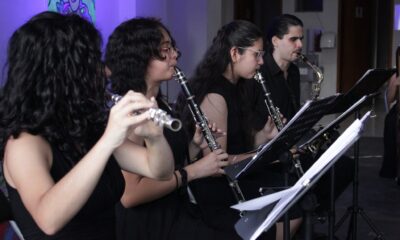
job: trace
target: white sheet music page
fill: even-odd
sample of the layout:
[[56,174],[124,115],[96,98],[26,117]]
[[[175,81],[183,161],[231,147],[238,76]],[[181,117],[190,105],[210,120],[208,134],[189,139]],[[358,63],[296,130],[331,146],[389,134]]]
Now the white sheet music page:
[[[357,141],[360,136],[364,122],[369,116],[370,112],[365,114],[361,120],[357,119],[343,132],[340,136],[320,157],[304,174],[296,183],[296,184],[288,189],[254,199],[232,206],[232,208],[242,211],[257,211],[277,201],[277,203],[260,226],[258,226],[252,234],[238,232],[242,237],[245,235],[251,237],[248,239],[255,239],[264,231],[270,228],[302,195],[307,192],[307,189],[311,187],[335,162],[355,141]],[[242,219],[238,221],[246,222],[246,219]]]

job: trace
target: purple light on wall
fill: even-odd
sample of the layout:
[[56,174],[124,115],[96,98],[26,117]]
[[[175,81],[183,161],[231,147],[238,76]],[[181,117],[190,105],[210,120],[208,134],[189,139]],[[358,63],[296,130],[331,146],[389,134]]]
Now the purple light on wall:
[[394,30],[400,30],[400,4],[395,4],[394,13]]
[[0,86],[5,80],[4,65],[6,61],[6,52],[9,39],[14,31],[28,20],[34,15],[43,11],[47,10],[47,1],[41,0],[30,1],[22,0],[15,0],[11,1],[0,1],[0,32],[1,30],[0,39]]
[[105,0],[96,0],[96,21],[95,25],[102,35],[103,41],[103,50],[107,41],[109,36],[112,32],[119,24],[128,19],[132,18],[136,16],[136,0],[119,0],[115,1]]

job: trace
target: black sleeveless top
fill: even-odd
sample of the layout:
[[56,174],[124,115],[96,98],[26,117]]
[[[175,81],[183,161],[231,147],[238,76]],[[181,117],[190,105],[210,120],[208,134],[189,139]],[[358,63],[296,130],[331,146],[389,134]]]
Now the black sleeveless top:
[[[51,236],[46,235],[37,225],[30,214],[25,207],[16,189],[7,184],[8,191],[12,209],[15,220],[23,235],[26,240],[49,239],[100,240],[109,240],[115,239],[115,214],[114,210],[115,205],[120,199],[123,193],[124,187],[124,180],[120,168],[115,159],[111,157],[94,191],[86,203],[76,216],[60,230],[55,234]],[[50,173],[56,183],[71,170],[72,166],[55,147],[52,146],[53,162]],[[34,178],[31,184],[35,184]]]
[[[180,217],[181,212],[185,210],[184,205],[187,201],[186,191],[174,191],[153,201],[141,204],[131,208],[124,208],[120,202],[116,207],[117,225],[117,240],[124,240],[143,239],[150,240],[177,239],[184,239],[177,236],[174,232],[175,225]],[[176,170],[184,166],[187,155],[188,144],[186,135],[182,128],[179,132],[174,132],[164,127],[164,135],[171,148],[174,158]],[[157,101],[159,108],[165,110],[168,114],[173,115],[167,104],[158,97]]]
[[[234,225],[240,218],[238,211],[230,208],[230,206],[237,203],[226,177],[222,176],[223,177],[211,177],[198,179],[190,183],[195,196],[204,218],[206,222],[212,226],[213,228],[221,230],[230,235],[230,239],[240,239],[234,229]],[[222,76],[213,83],[213,85],[208,91],[208,93],[215,93],[221,95],[224,99],[227,105],[228,114],[227,131],[227,154],[234,154],[245,153],[247,150],[247,144],[245,140],[245,136],[243,118],[244,120],[243,112],[241,108],[241,101],[238,86],[230,82]]]

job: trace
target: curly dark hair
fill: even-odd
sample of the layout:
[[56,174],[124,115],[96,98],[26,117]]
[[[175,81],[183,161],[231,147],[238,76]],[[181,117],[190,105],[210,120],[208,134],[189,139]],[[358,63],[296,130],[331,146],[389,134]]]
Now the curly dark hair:
[[0,104],[0,154],[4,155],[4,149],[7,139],[11,136],[17,139],[21,132],[26,132],[44,137],[53,147],[57,147],[70,162],[75,163],[90,149],[103,132],[107,118],[107,113],[105,107],[105,80],[104,67],[101,61],[101,38],[99,33],[92,24],[77,15],[63,15],[52,12],[42,12],[32,18],[13,33],[8,46],[7,71],[7,80],[1,93]]
[[175,47],[175,41],[172,37],[168,29],[163,25],[159,19],[153,18],[135,18],[126,21],[119,25],[113,32],[109,38],[106,48],[105,59],[106,66],[111,70],[111,74],[112,92],[120,94],[125,94],[128,90],[132,90],[146,94],[147,89],[146,82],[144,81],[148,66],[152,59],[165,59],[160,52],[160,45],[163,39],[162,30],[166,31],[171,39],[172,47]]
[[[243,48],[238,48],[239,53],[243,54],[245,48],[253,45],[257,40],[262,39],[262,33],[258,27],[249,21],[243,20],[235,20],[223,26],[218,32],[211,45],[208,49],[205,55],[197,67],[193,78],[188,81],[188,84],[195,96],[195,101],[199,104],[203,101],[209,90],[214,83],[221,80],[221,76],[225,71],[231,62],[230,49],[235,46]],[[181,91],[178,97],[176,105],[176,111],[181,113],[181,118],[185,124],[185,128],[189,136],[192,136],[194,132],[193,121],[190,111],[187,106],[186,99]]]

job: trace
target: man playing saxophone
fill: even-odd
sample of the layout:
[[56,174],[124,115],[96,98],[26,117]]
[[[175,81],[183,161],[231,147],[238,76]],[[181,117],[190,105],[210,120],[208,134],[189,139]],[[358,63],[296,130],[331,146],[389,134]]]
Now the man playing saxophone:
[[[264,65],[261,66],[260,72],[265,79],[265,84],[270,92],[270,96],[276,108],[279,108],[280,113],[289,121],[300,108],[300,76],[299,69],[294,62],[303,56],[301,53],[303,45],[302,41],[303,37],[303,24],[301,20],[295,16],[286,14],[274,18],[266,33],[265,45],[267,51],[264,57]],[[336,176],[335,188],[336,198],[346,188],[351,181],[353,174],[353,161],[345,157],[337,162],[336,167],[336,174],[341,176]],[[327,207],[329,202],[329,176],[325,176],[320,181],[315,191],[320,204]],[[258,109],[259,117],[254,125],[257,128],[262,127],[269,115],[263,97],[259,97],[260,101],[256,104]],[[305,170],[313,164],[314,160],[308,156],[301,156],[300,159]],[[258,84],[260,94],[264,94],[263,90]],[[314,96],[319,95],[314,92]],[[321,74],[320,70],[317,74]],[[254,82],[252,84],[258,85]]]

